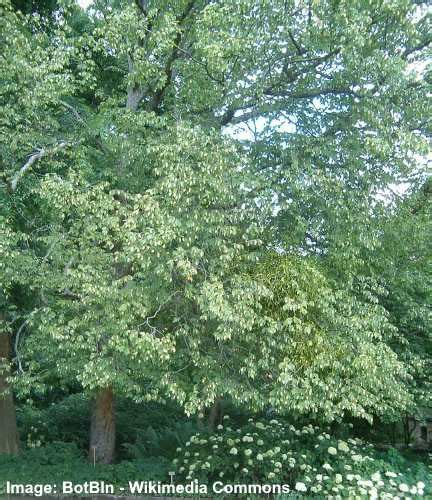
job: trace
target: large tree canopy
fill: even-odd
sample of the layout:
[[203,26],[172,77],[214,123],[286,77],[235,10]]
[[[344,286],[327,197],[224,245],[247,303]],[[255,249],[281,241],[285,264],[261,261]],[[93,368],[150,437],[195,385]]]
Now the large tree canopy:
[[[392,418],[413,407],[412,366],[398,346],[398,331],[409,344],[411,322],[423,323],[420,309],[407,319],[400,312],[414,298],[407,284],[421,270],[414,264],[396,277],[389,245],[402,220],[407,234],[423,226],[421,214],[406,218],[404,208],[394,211],[392,189],[404,181],[413,192],[426,175],[418,155],[427,155],[431,113],[430,92],[430,12],[424,3],[407,1],[301,1],[263,0],[95,1],[85,13],[74,2],[64,1],[56,5],[7,3],[0,3],[0,162],[2,181],[0,194],[2,321],[17,339],[14,359],[21,387],[43,381],[45,374],[97,394],[96,402],[120,393],[139,400],[166,397],[178,400],[188,412],[196,412],[225,395],[243,403],[332,419],[348,414],[369,418],[382,413]],[[112,444],[96,436],[102,461],[111,461]],[[424,274],[418,294],[429,293],[431,280]],[[399,257],[406,263],[415,259],[413,250],[404,248]],[[100,407],[94,421],[106,418]],[[424,259],[428,252],[424,234]]]

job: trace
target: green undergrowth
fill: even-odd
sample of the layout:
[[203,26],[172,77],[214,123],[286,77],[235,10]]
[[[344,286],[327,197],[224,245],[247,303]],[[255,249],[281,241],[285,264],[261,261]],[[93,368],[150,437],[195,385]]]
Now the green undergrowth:
[[119,399],[116,410],[117,424],[117,439],[116,462],[111,465],[93,465],[87,461],[87,450],[89,419],[89,400],[81,394],[72,394],[51,405],[39,407],[35,404],[21,404],[18,409],[18,421],[21,434],[21,453],[15,457],[0,456],[0,494],[4,494],[6,481],[22,484],[60,484],[64,481],[82,484],[88,481],[104,481],[117,487],[127,487],[129,481],[153,481],[170,482],[169,471],[175,471],[177,483],[187,483],[196,479],[210,487],[215,480],[227,484],[289,484],[290,494],[279,499],[303,496],[310,498],[432,498],[432,465],[431,454],[392,448],[383,450],[358,436],[352,424],[329,427],[281,417],[260,415],[253,416],[225,404],[223,412],[225,416],[212,432],[195,418],[188,419],[175,405],[154,403],[143,406]]
[[16,457],[0,456],[0,494],[6,494],[6,481],[11,481],[17,484],[52,484],[61,485],[63,481],[70,481],[76,484],[82,484],[88,481],[101,481],[118,486],[126,486],[128,481],[138,480],[167,481],[170,464],[168,458],[151,456],[143,458],[119,462],[113,465],[93,465],[87,462],[85,455],[74,443],[53,442],[39,447],[24,450]]

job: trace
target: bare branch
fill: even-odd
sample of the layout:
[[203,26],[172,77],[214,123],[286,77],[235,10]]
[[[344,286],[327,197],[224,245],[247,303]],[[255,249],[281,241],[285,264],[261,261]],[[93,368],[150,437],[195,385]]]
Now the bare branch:
[[52,149],[40,149],[35,153],[29,156],[29,158],[22,168],[17,172],[13,178],[10,183],[11,189],[14,193],[15,192],[19,181],[23,177],[27,170],[29,170],[35,162],[39,160],[45,156],[55,154],[60,150],[66,147],[71,145],[71,143],[65,142],[61,142]]
[[85,121],[74,107],[68,103],[62,100],[58,101],[65,107],[71,111],[77,121],[85,125],[86,123]]
[[18,366],[18,370],[22,373],[24,373],[24,371],[22,367],[21,358],[18,349],[20,338],[20,336],[23,330],[26,326],[29,320],[30,319],[26,319],[21,325],[18,329],[16,333],[15,340],[14,348],[16,356]]

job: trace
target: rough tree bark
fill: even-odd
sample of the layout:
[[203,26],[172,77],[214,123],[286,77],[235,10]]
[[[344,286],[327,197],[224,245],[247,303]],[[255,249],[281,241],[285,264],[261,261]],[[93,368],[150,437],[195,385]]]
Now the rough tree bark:
[[98,390],[94,398],[92,406],[90,436],[89,461],[92,462],[106,464],[112,463],[114,459],[115,439],[115,423],[114,400],[113,392],[111,387]]
[[12,393],[7,382],[8,371],[4,369],[4,362],[9,361],[10,351],[10,338],[8,333],[0,333],[0,453],[9,454],[17,454],[19,450],[15,406]]

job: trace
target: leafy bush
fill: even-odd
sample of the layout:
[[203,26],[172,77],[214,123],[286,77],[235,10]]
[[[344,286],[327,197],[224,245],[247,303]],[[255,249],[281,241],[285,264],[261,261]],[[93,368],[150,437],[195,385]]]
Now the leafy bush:
[[178,475],[186,481],[197,479],[201,482],[209,484],[216,481],[245,484],[286,484],[298,494],[337,495],[344,497],[355,497],[388,498],[432,494],[431,482],[431,468],[420,462],[409,468],[409,463],[395,450],[380,454],[373,446],[358,439],[341,440],[311,425],[298,428],[278,420],[264,421],[250,421],[242,428],[232,428],[227,417],[223,425],[219,425],[215,433],[202,432],[193,435],[184,448],[178,447],[178,455],[173,461]]
[[126,459],[153,456],[165,456],[172,457],[178,444],[187,441],[191,434],[196,431],[196,427],[188,420],[185,414],[177,405],[154,402],[143,404],[138,404],[125,398],[119,398],[116,407],[117,429],[117,439],[118,445],[117,456]]
[[[197,429],[195,424],[187,420],[186,415],[177,406],[154,402],[143,406],[125,398],[118,398],[116,405],[117,433],[117,450],[116,455],[118,459],[131,459],[153,456],[166,456],[172,458],[177,446],[182,445]],[[23,404],[18,407],[17,412],[18,425],[22,442],[29,447],[39,446],[56,441],[76,443],[81,450],[86,451],[88,444],[88,436],[90,425],[90,402],[88,396],[82,393],[70,395],[44,408],[37,407],[33,404]]]
[[183,446],[187,441],[197,430],[197,426],[191,422],[181,422],[174,424],[173,428],[166,428],[158,429],[151,426],[139,434],[135,443],[127,443],[123,445],[129,457],[138,459],[151,456],[156,457],[164,456],[172,458],[176,452],[176,447]]
[[90,411],[88,398],[82,393],[70,395],[57,402],[52,404],[45,408],[39,408],[31,404],[20,405],[17,409],[17,417],[21,438],[25,442],[38,443],[42,444],[57,441],[76,443],[79,448],[85,449],[88,441],[88,431],[90,424]]

